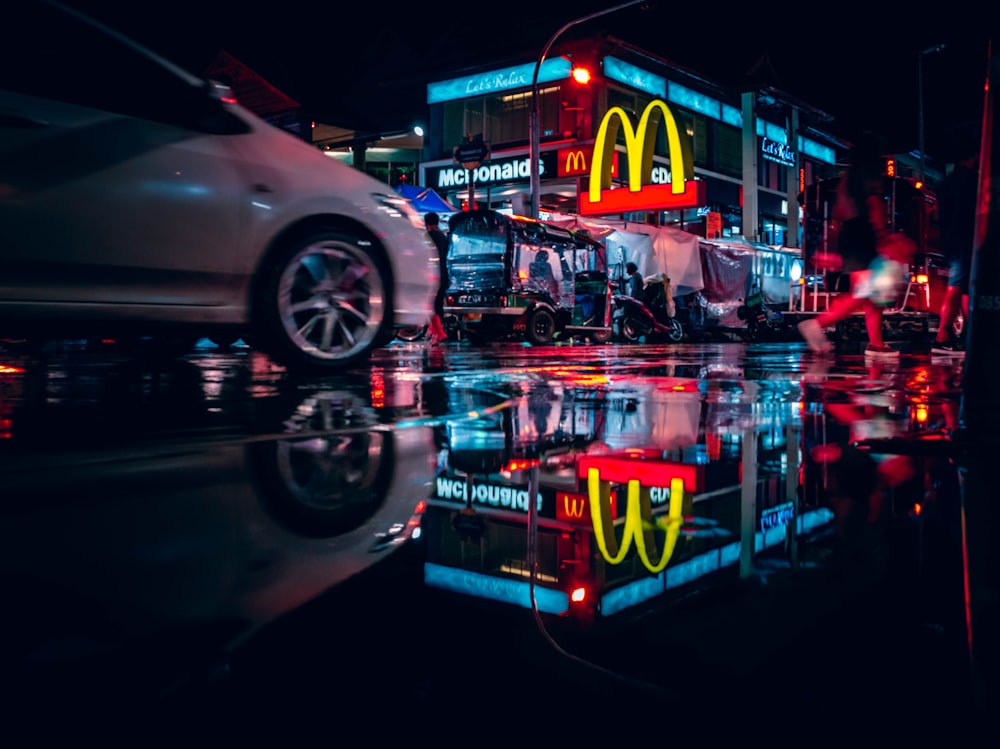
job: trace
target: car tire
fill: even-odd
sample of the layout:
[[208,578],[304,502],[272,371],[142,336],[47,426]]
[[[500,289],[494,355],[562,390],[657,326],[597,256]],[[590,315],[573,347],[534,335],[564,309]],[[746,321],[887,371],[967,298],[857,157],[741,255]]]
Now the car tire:
[[284,245],[262,269],[256,302],[255,316],[266,352],[287,367],[329,371],[346,369],[369,358],[373,349],[391,339],[391,276],[381,248],[372,239],[348,231],[328,229],[301,235]]
[[249,461],[262,485],[261,498],[272,517],[289,531],[308,538],[334,537],[355,530],[370,518],[384,503],[393,475],[394,444],[392,434],[369,431],[302,439],[283,439],[250,445]]
[[545,345],[551,343],[554,337],[556,324],[554,315],[547,309],[539,307],[529,314],[526,333],[529,342],[534,345]]

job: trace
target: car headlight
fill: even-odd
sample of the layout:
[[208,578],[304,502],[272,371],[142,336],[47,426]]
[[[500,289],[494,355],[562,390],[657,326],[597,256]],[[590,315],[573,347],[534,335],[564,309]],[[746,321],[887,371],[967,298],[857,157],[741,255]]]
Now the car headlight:
[[407,218],[415,228],[421,231],[425,231],[425,225],[418,211],[414,209],[410,201],[406,198],[396,195],[379,194],[375,193],[372,197],[381,210],[388,215],[399,218]]

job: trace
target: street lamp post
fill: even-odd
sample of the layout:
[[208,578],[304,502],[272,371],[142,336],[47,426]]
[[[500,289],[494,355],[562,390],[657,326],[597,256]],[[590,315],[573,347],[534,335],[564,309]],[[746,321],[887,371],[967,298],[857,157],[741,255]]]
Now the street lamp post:
[[918,56],[918,136],[919,142],[918,146],[920,163],[919,172],[919,177],[922,182],[925,178],[924,130],[924,121],[923,82],[922,65],[924,56],[928,54],[938,52],[944,49],[946,45],[942,43],[921,50]]
[[537,60],[534,70],[532,81],[532,95],[529,125],[530,149],[529,153],[530,169],[531,217],[538,219],[540,211],[540,173],[539,169],[540,151],[540,134],[538,92],[538,81],[539,71],[550,49],[557,39],[566,31],[572,27],[589,20],[635,5],[646,2],[646,0],[631,0],[620,4],[573,20],[565,24],[556,31],[543,48]]

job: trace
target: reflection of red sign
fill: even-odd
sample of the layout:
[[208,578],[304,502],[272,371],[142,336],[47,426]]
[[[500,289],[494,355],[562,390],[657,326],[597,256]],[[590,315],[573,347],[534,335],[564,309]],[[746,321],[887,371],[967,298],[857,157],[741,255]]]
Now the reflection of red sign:
[[[581,176],[589,174],[593,157],[593,146],[578,146],[559,149],[557,153],[557,173],[558,177]],[[618,178],[618,153],[616,152],[612,155],[611,164],[611,178]]]
[[[591,525],[589,506],[589,497],[584,494],[564,492],[556,492],[556,520],[562,522],[578,525],[587,526]],[[615,497],[611,496],[611,511],[612,517],[616,517]]]
[[701,491],[704,481],[704,469],[703,465],[651,459],[611,456],[584,456],[577,461],[577,477],[587,480],[590,468],[598,468],[602,479],[620,484],[626,484],[632,479],[647,487],[668,485],[670,479],[675,477],[683,480],[686,491]]

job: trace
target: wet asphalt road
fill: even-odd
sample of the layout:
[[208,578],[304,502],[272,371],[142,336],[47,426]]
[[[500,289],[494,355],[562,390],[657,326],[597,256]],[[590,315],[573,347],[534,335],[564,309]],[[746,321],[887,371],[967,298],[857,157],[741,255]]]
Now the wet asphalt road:
[[[956,737],[972,727],[956,540],[944,526],[919,526],[904,512],[887,523],[882,541],[846,558],[835,534],[823,534],[807,547],[794,570],[782,556],[759,555],[752,576],[723,575],[661,606],[586,632],[520,610],[427,589],[422,582],[423,541],[412,541],[385,561],[280,614],[233,654],[193,653],[195,640],[146,641],[141,648],[29,674],[19,687],[26,716],[46,700],[96,726],[127,709],[165,720],[167,729],[198,725],[237,737],[276,727],[293,734],[384,742],[432,734],[448,745],[489,739],[614,737],[620,742],[780,734],[790,730],[803,737],[920,736],[945,727]],[[428,429],[440,441],[442,424],[467,414],[470,391],[498,402],[573,378],[602,377],[607,382],[695,380],[706,384],[715,403],[728,403],[727,423],[759,420],[761,412],[787,414],[827,392],[861,394],[864,407],[924,413],[925,422],[906,422],[929,433],[948,429],[960,398],[961,361],[932,359],[918,345],[907,349],[899,365],[867,368],[858,351],[846,346],[833,361],[815,360],[799,343],[525,347],[511,344],[480,348],[454,343],[435,348],[418,343],[392,345],[378,352],[369,367],[337,377],[294,379],[249,349],[197,351],[179,362],[150,363],[109,350],[83,351],[67,345],[40,358],[7,352],[0,387],[7,435],[0,461],[3,477],[30,476],[88,447],[118,458],[139,446],[271,441],[289,429]],[[63,508],[96,498],[70,496],[55,478],[46,498]],[[8,518],[31,509],[4,504]]]

